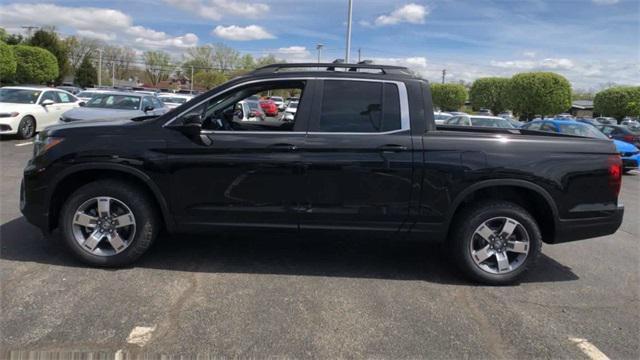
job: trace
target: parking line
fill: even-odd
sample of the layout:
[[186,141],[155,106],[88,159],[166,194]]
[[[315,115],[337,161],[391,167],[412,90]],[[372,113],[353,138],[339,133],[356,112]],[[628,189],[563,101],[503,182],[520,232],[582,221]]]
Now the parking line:
[[14,145],[17,147],[24,146],[33,144],[33,141],[29,142],[22,143],[16,144]]
[[141,347],[145,345],[151,340],[152,334],[155,330],[156,326],[151,327],[147,327],[135,326],[127,338],[127,343],[137,345]]
[[580,338],[574,338],[570,337],[569,340],[575,344],[580,350],[592,360],[610,360],[609,357],[599,350],[595,345],[591,344],[588,340]]

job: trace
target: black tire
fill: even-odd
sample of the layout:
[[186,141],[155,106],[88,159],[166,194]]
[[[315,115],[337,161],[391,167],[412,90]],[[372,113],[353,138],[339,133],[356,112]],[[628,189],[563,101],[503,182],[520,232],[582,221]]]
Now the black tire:
[[[471,205],[456,216],[450,239],[455,262],[459,269],[469,278],[474,281],[490,285],[505,285],[514,283],[525,274],[528,270],[534,266],[540,254],[542,245],[542,236],[536,221],[525,209],[518,205],[507,201],[488,201]],[[528,253],[526,257],[518,267],[511,271],[501,274],[496,274],[483,270],[472,258],[471,243],[474,238],[474,233],[482,224],[491,219],[500,217],[507,217],[515,220],[521,224],[529,238]]]
[[21,119],[17,130],[17,134],[20,139],[28,139],[34,136],[36,131],[36,122],[34,118],[30,116],[26,116]]
[[[152,202],[141,189],[126,182],[114,180],[101,180],[84,185],[73,193],[66,201],[61,210],[60,219],[61,238],[70,250],[83,262],[91,265],[105,267],[119,267],[132,264],[150,248],[160,230],[160,221]],[[76,241],[73,230],[74,217],[78,208],[87,201],[97,197],[110,197],[118,200],[125,204],[131,211],[135,219],[136,229],[130,243],[122,252],[107,256],[99,256],[91,253]]]

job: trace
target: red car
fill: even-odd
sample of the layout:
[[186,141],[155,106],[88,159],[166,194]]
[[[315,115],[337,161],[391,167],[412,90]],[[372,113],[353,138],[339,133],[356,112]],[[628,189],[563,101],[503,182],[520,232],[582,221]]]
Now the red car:
[[262,100],[264,101],[260,101],[260,106],[267,116],[271,116],[271,117],[279,115],[278,114],[278,107],[274,101],[270,100]]

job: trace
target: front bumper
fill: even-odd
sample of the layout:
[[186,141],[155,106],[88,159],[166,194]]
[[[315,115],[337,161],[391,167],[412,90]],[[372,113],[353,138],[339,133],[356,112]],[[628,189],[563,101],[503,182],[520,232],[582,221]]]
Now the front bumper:
[[624,212],[624,206],[620,203],[611,215],[603,217],[565,220],[559,220],[556,226],[555,240],[547,242],[554,244],[586,239],[609,235],[615,233],[622,223]]

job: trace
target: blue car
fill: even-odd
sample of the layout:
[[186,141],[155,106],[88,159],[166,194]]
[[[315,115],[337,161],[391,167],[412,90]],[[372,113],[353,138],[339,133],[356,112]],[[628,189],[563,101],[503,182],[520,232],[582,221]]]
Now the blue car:
[[[569,120],[559,119],[547,119],[543,120],[534,120],[519,127],[523,129],[553,132],[586,137],[602,139],[609,139],[607,136],[595,127],[586,123]],[[623,170],[625,173],[631,170],[636,169],[640,166],[640,150],[635,146],[626,142],[613,139],[615,145],[622,158],[623,164]]]

